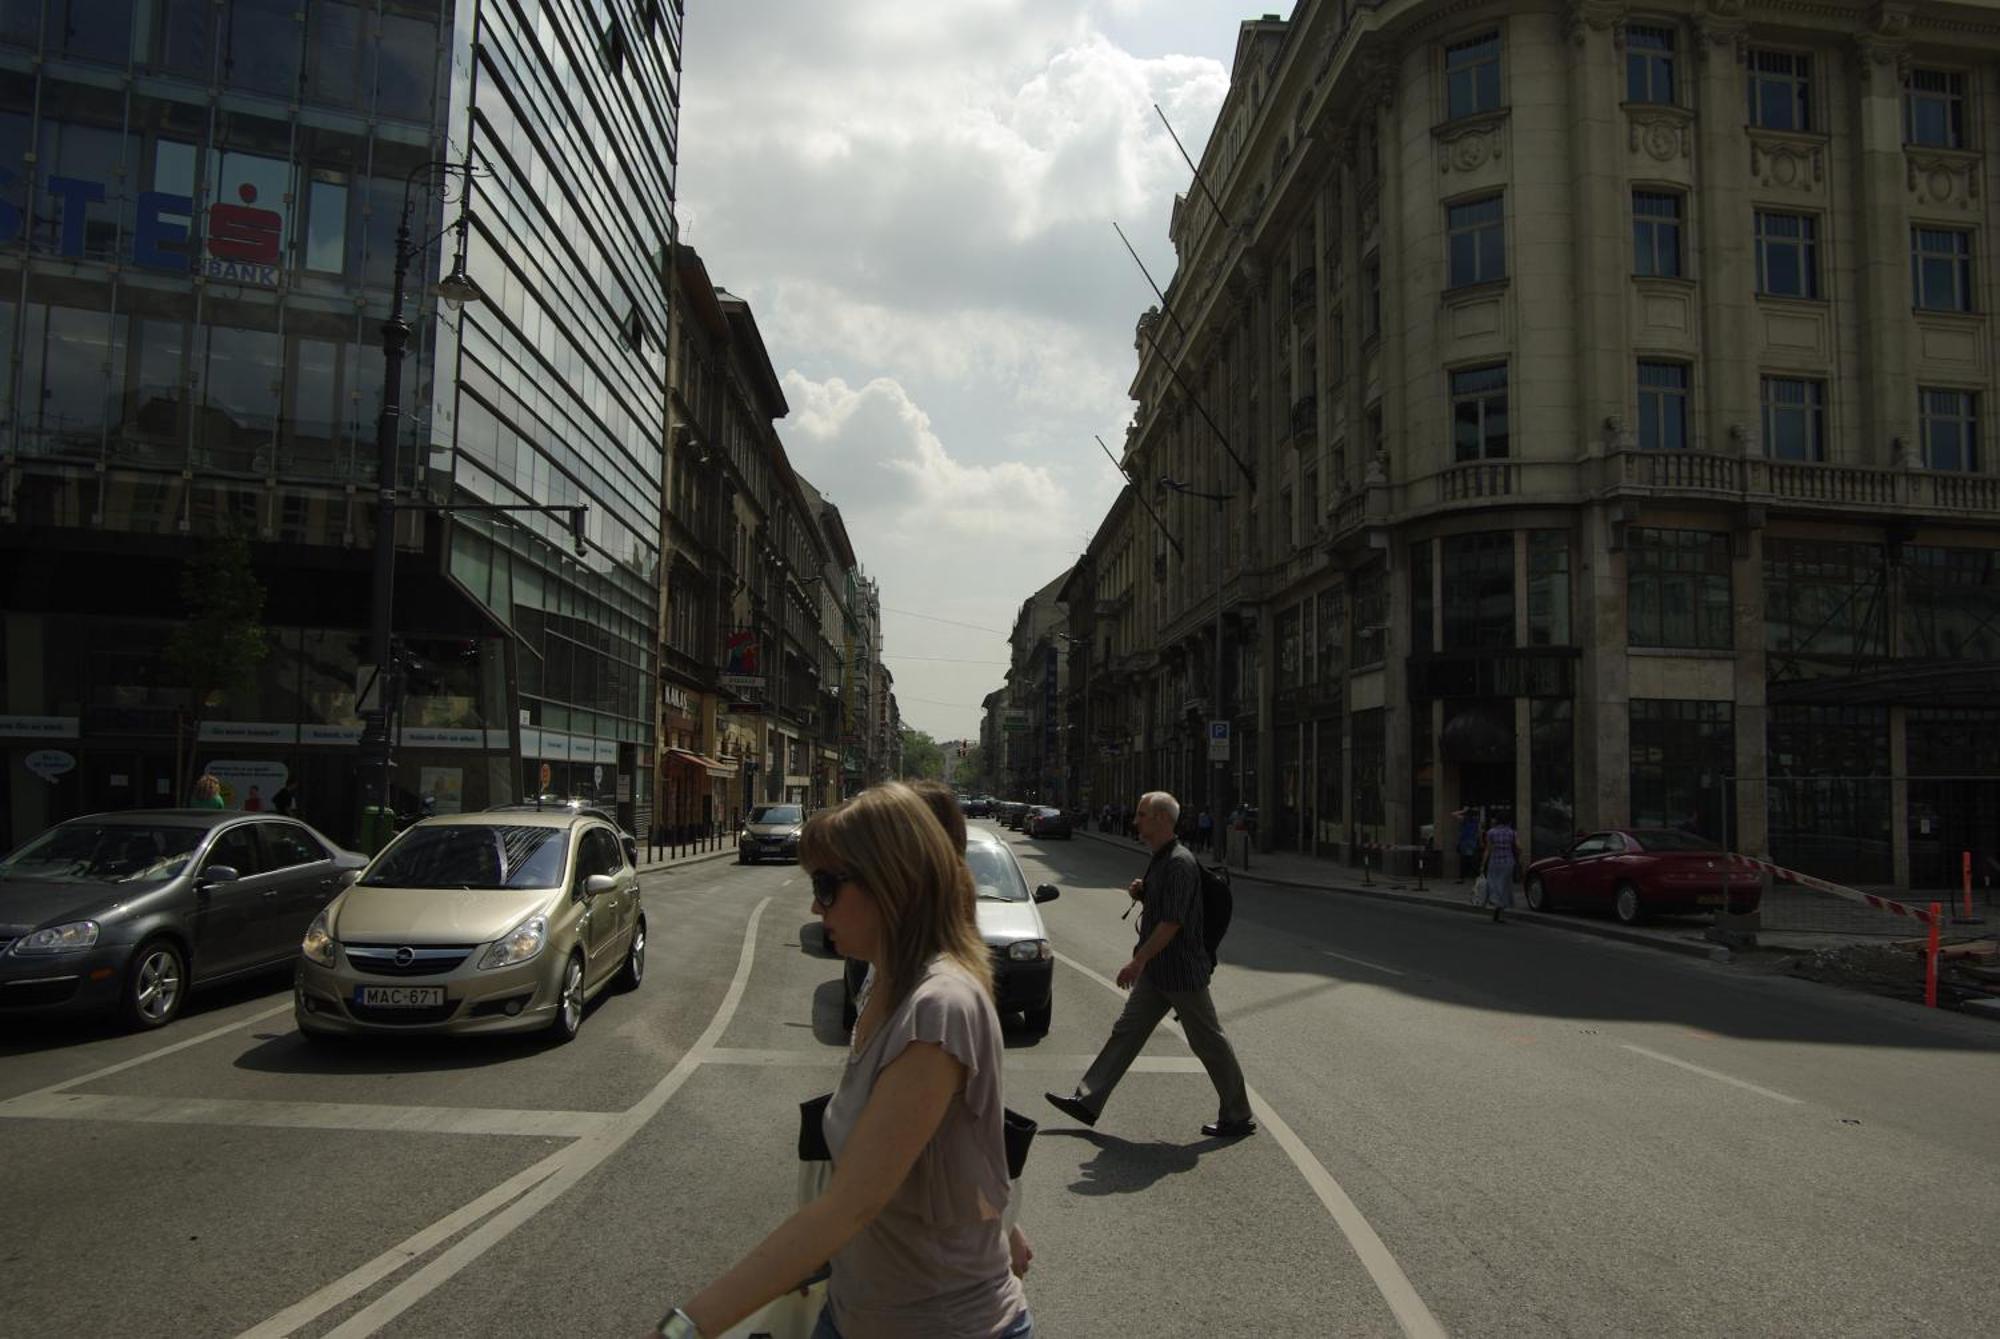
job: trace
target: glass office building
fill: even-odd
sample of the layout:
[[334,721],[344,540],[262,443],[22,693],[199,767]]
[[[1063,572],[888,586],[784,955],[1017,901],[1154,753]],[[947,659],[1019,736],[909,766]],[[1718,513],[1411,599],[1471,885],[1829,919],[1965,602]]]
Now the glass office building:
[[[398,808],[471,809],[544,789],[601,798],[643,831],[651,757],[659,484],[666,379],[664,270],[672,244],[681,6],[640,0],[514,6],[481,0],[11,0],[0,8],[0,615],[0,837],[11,842],[68,813],[170,801],[198,766],[218,771],[236,804],[292,784],[308,817],[339,838],[354,835],[358,671],[367,660],[382,349],[406,200],[412,233],[396,482],[413,505],[399,515],[395,630],[405,666],[394,784]],[[182,610],[181,564],[224,530],[249,539],[269,647],[253,680],[196,710],[162,653]],[[484,298],[454,313],[429,294],[454,252],[463,207],[468,271]],[[462,510],[469,506],[585,508],[580,550],[565,512]]]

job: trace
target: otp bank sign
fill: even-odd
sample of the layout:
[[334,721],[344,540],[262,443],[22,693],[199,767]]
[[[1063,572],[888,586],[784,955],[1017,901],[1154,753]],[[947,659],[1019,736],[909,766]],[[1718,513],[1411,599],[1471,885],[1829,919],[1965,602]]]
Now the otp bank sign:
[[[258,207],[258,188],[245,181],[236,188],[236,202],[220,201],[207,208],[205,235],[194,237],[189,221],[197,217],[192,197],[168,192],[140,192],[131,233],[130,262],[142,268],[200,273],[210,278],[265,287],[277,287],[285,221],[279,211]],[[108,198],[105,183],[53,175],[46,180],[46,196],[60,206],[60,224],[54,253],[70,257],[84,256],[87,210]],[[0,246],[20,241],[26,222],[23,209],[9,198],[18,176],[0,168]]]

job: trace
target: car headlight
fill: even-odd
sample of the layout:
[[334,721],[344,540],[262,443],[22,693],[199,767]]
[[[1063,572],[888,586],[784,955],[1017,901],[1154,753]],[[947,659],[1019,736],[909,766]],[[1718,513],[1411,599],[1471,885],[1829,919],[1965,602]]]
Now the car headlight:
[[1013,942],[1008,948],[1008,956],[1011,960],[1023,962],[1045,960],[1053,958],[1053,951],[1049,941],[1042,939],[1030,939]]
[[100,928],[97,922],[85,920],[37,930],[18,939],[12,947],[12,951],[19,954],[57,954],[84,950],[95,946],[99,938]]
[[337,965],[338,944],[330,933],[327,912],[322,909],[306,931],[301,944],[301,953],[309,960],[321,966],[331,968]]
[[548,921],[545,915],[537,914],[524,921],[508,934],[490,946],[478,964],[480,969],[493,969],[515,965],[532,959],[544,949],[548,940]]

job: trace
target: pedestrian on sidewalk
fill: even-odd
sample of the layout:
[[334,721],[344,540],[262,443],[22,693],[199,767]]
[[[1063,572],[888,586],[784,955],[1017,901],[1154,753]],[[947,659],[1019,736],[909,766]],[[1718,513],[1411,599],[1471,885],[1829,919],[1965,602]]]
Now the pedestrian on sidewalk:
[[1467,882],[1473,877],[1478,865],[1482,844],[1482,823],[1481,810],[1469,805],[1456,812],[1455,816],[1458,820],[1457,841],[1458,863],[1460,882]]
[[810,875],[813,907],[836,944],[871,963],[878,983],[856,1024],[849,1056],[822,1122],[834,1169],[826,1191],[792,1215],[737,1264],[659,1322],[660,1334],[717,1337],[830,1261],[833,1269],[814,1339],[926,1339],[941,1334],[1030,1339],[1032,1322],[1001,1222],[1011,1194],[1002,1122],[1000,1022],[993,1002],[991,964],[975,923],[970,871],[924,802],[910,787],[892,781],[811,817],[800,839],[800,864]]
[[1492,907],[1492,918],[1495,923],[1501,923],[1503,910],[1513,908],[1513,883],[1518,871],[1518,849],[1517,834],[1510,821],[1510,812],[1505,806],[1493,810],[1493,820],[1484,837],[1481,871],[1486,881],[1485,905]]
[[1178,1014],[1190,1046],[1206,1070],[1219,1098],[1218,1119],[1201,1127],[1208,1137],[1239,1138],[1255,1132],[1245,1081],[1232,1047],[1222,1028],[1209,989],[1213,963],[1206,951],[1199,866],[1195,856],[1174,837],[1179,803],[1167,792],[1150,792],[1140,798],[1135,817],[1142,837],[1154,853],[1143,877],[1130,883],[1127,893],[1142,906],[1136,954],[1117,974],[1116,985],[1131,992],[1106,1044],[1071,1095],[1044,1094],[1059,1111],[1093,1127],[1115,1087],[1170,1009]]
[[1214,819],[1210,809],[1205,806],[1200,812],[1197,822],[1198,837],[1197,849],[1205,854],[1213,849]]

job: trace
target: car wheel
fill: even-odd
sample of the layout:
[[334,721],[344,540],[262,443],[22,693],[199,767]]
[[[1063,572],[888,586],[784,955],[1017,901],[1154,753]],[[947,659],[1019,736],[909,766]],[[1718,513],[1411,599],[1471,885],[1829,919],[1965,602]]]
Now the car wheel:
[[1041,1007],[1024,1011],[1024,1022],[1026,1030],[1029,1034],[1039,1037],[1047,1035],[1052,1025],[1053,997],[1051,992],[1050,998]]
[[1538,874],[1527,879],[1525,891],[1526,902],[1529,909],[1538,912],[1551,912],[1555,910],[1553,899],[1549,895],[1543,880]]
[[121,1015],[128,1027],[143,1031],[164,1027],[178,1016],[185,996],[188,976],[185,955],[179,947],[168,939],[152,939],[141,945],[128,965],[121,1001]]
[[1618,883],[1615,893],[1613,907],[1615,916],[1621,923],[1629,925],[1637,923],[1642,915],[1642,906],[1638,890],[1630,881]]
[[645,968],[646,924],[643,916],[635,923],[627,955],[617,981],[618,990],[625,991],[636,990],[642,982]]
[[556,1008],[549,1026],[550,1037],[558,1043],[568,1043],[579,1034],[585,1006],[584,965],[581,955],[572,954],[564,967]]

